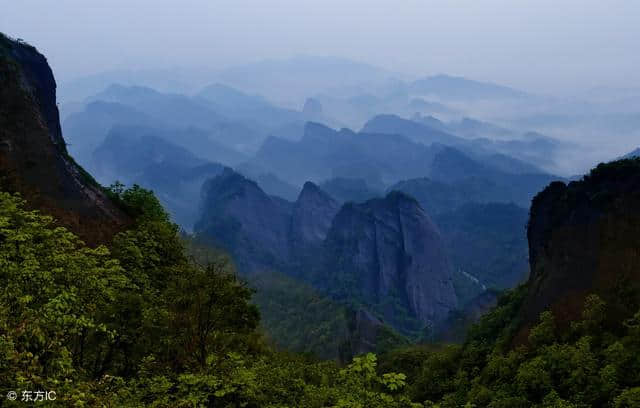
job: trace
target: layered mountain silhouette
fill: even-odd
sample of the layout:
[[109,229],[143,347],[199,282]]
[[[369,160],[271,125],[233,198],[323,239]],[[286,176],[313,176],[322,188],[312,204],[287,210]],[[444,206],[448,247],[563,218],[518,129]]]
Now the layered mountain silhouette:
[[86,166],[91,164],[91,156],[96,148],[104,141],[111,128],[115,126],[144,126],[148,127],[163,126],[162,122],[132,107],[113,102],[95,101],[86,105],[82,111],[71,114],[64,123],[64,131],[70,153]]
[[465,140],[436,128],[435,128],[411,120],[403,119],[396,115],[377,115],[363,125],[362,132],[367,133],[373,133],[396,134],[403,135],[415,142],[430,145],[434,143],[449,145],[459,145],[464,143]]
[[183,144],[188,142],[188,136],[194,134],[187,132],[182,139],[180,134],[166,133],[158,130],[141,127],[124,127],[116,126],[111,129],[105,140],[93,153],[90,168],[99,180],[107,184],[119,181],[129,185],[138,184],[154,191],[158,198],[171,214],[174,221],[187,230],[191,230],[197,218],[197,205],[202,185],[206,180],[221,173],[225,166],[198,157],[189,150],[168,140],[170,138],[175,138]]
[[389,72],[374,66],[342,58],[332,57],[306,56],[302,55],[286,59],[269,59],[226,69],[218,75],[220,81],[240,89],[258,93],[272,95],[278,100],[294,100],[303,101],[313,93],[319,90],[342,88],[370,82],[384,80],[393,75]]
[[[245,153],[255,151],[266,135],[266,131],[259,127],[227,117],[217,112],[206,99],[176,94],[165,94],[146,87],[134,86],[111,85],[106,89],[88,99],[84,110],[72,114],[65,120],[64,127],[72,146],[77,144],[85,149],[73,151],[84,154],[93,153],[90,149],[100,143],[113,125],[127,125],[148,126],[153,128],[180,132],[196,130],[209,140],[230,149]],[[88,147],[84,133],[92,133],[91,142]],[[94,121],[100,125],[93,127]],[[208,151],[214,151],[213,147]]]
[[[437,143],[426,144],[413,142],[409,137],[398,133],[356,133],[346,129],[338,131],[316,123],[308,123],[305,127],[304,136],[298,141],[287,140],[275,137],[268,138],[250,162],[254,166],[266,169],[291,184],[302,185],[307,179],[318,183],[334,178],[348,178],[363,179],[372,189],[382,189],[399,181],[428,176],[434,180],[448,183],[476,179],[494,186],[495,195],[501,195],[526,207],[533,194],[557,177],[546,174],[535,167],[500,154],[470,156],[461,149]],[[447,134],[436,133],[439,137]]]
[[317,123],[307,123],[301,141],[291,141],[271,136],[266,140],[251,162],[257,166],[268,169],[281,178],[293,184],[300,185],[309,180],[317,182],[336,177],[364,178],[373,185],[409,177],[426,171],[433,153],[432,149],[425,146],[420,146],[401,136],[396,136],[356,133],[346,129],[338,131]]
[[261,96],[247,94],[234,88],[219,83],[207,86],[197,93],[196,97],[201,99],[211,106],[214,111],[223,115],[228,118],[246,123],[252,124],[256,128],[263,128],[272,131],[288,124],[294,123],[303,122],[305,117],[304,112],[300,112],[295,110],[282,108],[274,105]]
[[370,133],[401,134],[408,137],[415,142],[430,145],[434,143],[443,144],[460,150],[473,159],[489,164],[505,172],[518,174],[535,173],[546,173],[538,166],[553,167],[555,157],[564,145],[550,138],[532,132],[521,134],[487,123],[465,118],[458,122],[445,123],[431,116],[425,117],[419,116],[411,120],[402,118],[396,115],[377,115],[365,123],[362,131]]
[[531,200],[536,193],[550,182],[560,178],[544,174],[524,174],[516,175],[502,172],[483,165],[470,159],[456,150],[447,148],[433,158],[433,171],[429,177],[404,180],[391,186],[389,189],[404,191],[417,197],[425,207],[434,212],[446,210],[446,206],[451,205],[455,207],[467,202],[473,202],[486,203],[490,202],[515,203],[524,208],[528,208]]
[[517,99],[531,96],[524,92],[507,87],[487,82],[481,82],[458,77],[441,74],[413,81],[409,86],[412,92],[424,95],[434,95],[444,99],[462,99],[466,100],[483,99]]

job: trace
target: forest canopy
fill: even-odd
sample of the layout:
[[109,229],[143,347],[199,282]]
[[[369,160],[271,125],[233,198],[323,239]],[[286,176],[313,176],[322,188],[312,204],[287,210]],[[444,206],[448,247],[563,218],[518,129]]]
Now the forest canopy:
[[133,228],[118,234],[110,245],[89,248],[72,233],[57,225],[53,218],[28,209],[20,196],[0,192],[0,387],[5,393],[11,390],[55,390],[58,399],[49,403],[66,406],[249,407],[583,407],[595,406],[637,407],[640,400],[640,314],[615,326],[604,323],[606,304],[595,295],[588,298],[581,321],[574,323],[569,330],[559,330],[551,313],[545,312],[530,333],[527,344],[516,348],[512,343],[517,312],[524,293],[523,286],[503,296],[496,307],[472,328],[465,343],[459,346],[416,345],[377,356],[371,353],[354,358],[349,365],[273,350],[259,332],[259,310],[249,302],[253,291],[237,278],[227,257],[221,256],[202,266],[190,259],[178,231],[151,192],[136,186],[129,189],[114,187],[109,193],[138,220]]

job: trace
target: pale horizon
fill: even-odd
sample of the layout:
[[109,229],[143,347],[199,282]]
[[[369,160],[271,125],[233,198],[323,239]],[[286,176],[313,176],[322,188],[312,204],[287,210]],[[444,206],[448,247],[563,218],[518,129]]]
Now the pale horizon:
[[[118,0],[102,5],[91,4],[78,0],[67,0],[54,3],[27,0],[5,7],[0,18],[0,27],[8,35],[25,40],[47,55],[57,77],[62,81],[118,69],[204,68],[216,70],[266,59],[286,59],[297,55],[334,56],[368,64],[413,77],[429,76],[440,73],[508,86],[530,92],[561,96],[572,95],[597,87],[616,88],[640,88],[639,55],[636,42],[640,35],[640,4],[621,1],[606,2],[584,1],[553,2],[545,0],[520,4],[496,0],[479,3],[466,0],[455,5],[426,1],[408,1],[400,7],[389,1],[329,1],[303,4],[289,0],[268,2],[244,1],[209,2],[194,0],[182,2],[140,0],[134,3]],[[37,6],[39,13],[31,12]]]

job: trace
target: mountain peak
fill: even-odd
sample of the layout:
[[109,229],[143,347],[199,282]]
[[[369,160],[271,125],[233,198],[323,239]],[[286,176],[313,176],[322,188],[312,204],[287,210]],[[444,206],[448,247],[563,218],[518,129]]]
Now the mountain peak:
[[[439,232],[428,216],[416,201],[408,195],[398,192],[391,192],[386,197],[373,199],[361,204],[349,203],[344,205],[334,219],[326,241],[331,254],[328,281],[336,280],[340,282],[353,280],[364,303],[375,305],[387,321],[400,325],[393,309],[383,305],[382,301],[394,296],[417,319],[426,325],[441,322],[457,304],[457,299],[453,286],[451,267],[445,253]],[[336,287],[341,284],[334,282]]]
[[306,205],[311,202],[317,203],[324,206],[337,209],[338,207],[338,202],[314,183],[308,180],[304,185],[296,201],[296,206],[302,205]]
[[306,181],[308,182],[305,182],[299,196],[298,200],[303,197],[312,196],[325,196],[330,198],[327,193],[326,193],[319,188],[319,186],[314,183],[310,181]]
[[207,182],[207,185],[203,186],[203,191],[215,187],[216,192],[222,192],[241,191],[248,188],[259,191],[261,193],[267,195],[260,188],[256,182],[246,177],[229,167],[225,167],[221,174],[212,179]]
[[302,190],[293,208],[292,221],[292,244],[296,247],[303,249],[310,246],[318,245],[324,240],[329,229],[332,221],[339,208],[339,203],[323,191],[314,183],[307,181],[304,185]]
[[401,191],[393,190],[388,193],[385,198],[386,201],[396,204],[400,204],[417,205],[419,208],[420,206],[419,202],[413,197]]

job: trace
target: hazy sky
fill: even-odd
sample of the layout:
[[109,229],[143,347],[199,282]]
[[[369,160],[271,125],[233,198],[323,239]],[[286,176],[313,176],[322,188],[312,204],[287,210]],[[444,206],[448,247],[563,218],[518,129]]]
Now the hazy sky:
[[640,1],[632,0],[394,0],[55,0],[0,0],[0,30],[36,45],[48,58],[57,76],[63,79],[115,68],[141,68],[159,66],[208,66],[216,68],[266,58],[286,57],[297,54],[341,56],[375,64],[391,70],[420,75],[446,73],[493,81],[539,92],[557,93],[595,86],[640,86]]

